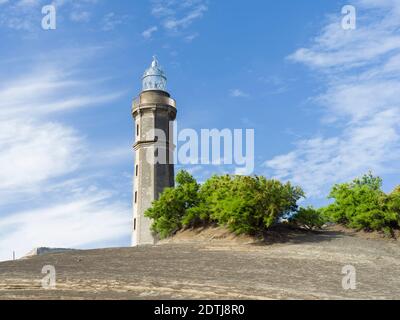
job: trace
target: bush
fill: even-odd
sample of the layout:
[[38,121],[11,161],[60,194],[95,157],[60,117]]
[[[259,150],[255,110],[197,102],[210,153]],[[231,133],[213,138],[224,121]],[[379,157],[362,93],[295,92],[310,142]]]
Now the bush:
[[289,183],[284,184],[275,180],[269,180],[263,177],[235,176],[228,175],[220,176],[214,176],[201,185],[186,171],[180,171],[176,178],[176,187],[165,190],[157,201],[146,211],[145,215],[153,220],[152,230],[159,234],[161,238],[167,237],[184,227],[196,227],[202,225],[215,224],[228,227],[232,231],[238,234],[248,234],[253,235],[263,232],[281,219],[294,214],[289,220],[296,225],[312,230],[321,228],[325,222],[329,221],[341,224],[358,230],[375,231],[383,231],[388,234],[393,234],[393,229],[398,229],[400,221],[400,185],[392,193],[386,194],[381,190],[382,184],[382,179],[374,176],[370,173],[349,183],[338,184],[333,187],[330,196],[334,201],[331,205],[317,210],[311,207],[298,209],[297,201],[305,195],[301,188],[293,186]]
[[389,210],[395,212],[400,216],[400,186],[398,186],[392,193],[388,195],[387,200],[387,205]]
[[329,196],[336,201],[324,209],[324,213],[329,216],[332,221],[339,223],[358,230],[375,231],[383,231],[387,233],[392,233],[393,229],[398,228],[399,224],[399,210],[400,206],[399,197],[397,191],[388,196],[381,190],[382,184],[382,179],[369,173],[361,178],[357,179],[350,183],[335,185]]
[[161,238],[165,238],[182,228],[182,221],[189,209],[197,206],[199,201],[198,194],[199,186],[194,178],[190,174],[185,171],[180,171],[176,178],[177,186],[174,188],[168,188],[163,192],[158,200],[154,201],[152,207],[145,212],[145,216],[153,219],[152,230],[161,236]]
[[297,201],[305,195],[300,187],[293,187],[290,183],[284,184],[275,180],[268,180],[263,177],[233,176],[228,175],[212,177],[200,187],[192,176],[183,170],[177,176],[177,188],[167,189],[146,213],[148,217],[154,219],[153,230],[163,238],[167,237],[183,227],[193,227],[213,223],[223,226],[227,226],[230,230],[238,234],[249,234],[253,235],[267,229],[282,217],[297,210]]
[[306,228],[306,229],[310,230],[321,229],[323,225],[324,225],[326,221],[320,210],[317,210],[312,207],[308,207],[306,208],[300,208],[297,213],[292,216],[289,220],[292,223],[300,227]]
[[297,202],[303,195],[303,191],[299,188],[290,186],[290,183],[283,184],[275,180],[268,180],[263,177],[231,176],[225,176],[221,177],[214,177],[204,185],[204,193],[209,195],[206,202],[208,203],[210,210],[210,220],[215,221],[220,225],[226,226],[232,231],[238,234],[255,234],[266,230],[283,216],[293,211],[297,210]]

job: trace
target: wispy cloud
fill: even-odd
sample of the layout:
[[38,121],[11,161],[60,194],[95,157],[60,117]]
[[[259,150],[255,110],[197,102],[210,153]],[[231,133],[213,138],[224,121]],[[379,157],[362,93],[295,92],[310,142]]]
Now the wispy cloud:
[[184,32],[197,20],[198,20],[204,16],[208,9],[207,2],[204,0],[185,0],[181,1],[175,0],[152,0],[152,15],[159,19],[162,26],[167,32],[175,34],[183,34],[183,37],[189,42],[193,40],[198,35],[193,33],[187,34]]
[[278,76],[262,76],[258,78],[260,82],[264,83],[266,85],[266,89],[264,93],[265,94],[272,95],[285,93],[289,88],[289,83],[293,82],[293,79],[285,78]]
[[80,11],[82,12],[72,12],[70,15],[70,19],[75,22],[89,22],[91,17],[91,15],[89,12],[85,11]]
[[164,27],[169,30],[176,31],[180,31],[178,30],[186,28],[189,26],[196,20],[204,16],[202,15],[207,11],[207,7],[204,5],[199,5],[190,11],[183,17],[179,19],[175,17],[170,17],[166,19],[164,23]]
[[117,15],[116,13],[112,12],[110,12],[103,17],[102,22],[102,30],[105,31],[112,31],[118,27],[118,26],[122,25],[127,21],[128,17],[125,15]]
[[334,183],[344,181],[370,170],[382,174],[400,170],[400,97],[398,93],[400,89],[399,65],[400,37],[398,30],[400,26],[400,4],[396,1],[359,0],[356,4],[359,10],[359,22],[356,30],[342,30],[340,22],[341,16],[333,16],[310,47],[297,50],[289,59],[307,65],[324,79],[327,90],[310,100],[323,107],[324,116],[321,120],[325,126],[331,124],[332,128],[343,128],[337,135],[325,136],[320,134],[305,140],[298,141],[294,150],[287,154],[276,157],[264,163],[271,173],[282,179],[289,179],[305,187],[311,197],[326,197],[329,186]]
[[[399,3],[395,1],[358,0],[356,3],[358,9],[358,18],[359,22],[356,30],[344,30],[341,26],[340,21],[341,17],[336,15],[331,18],[329,23],[325,26],[320,35],[313,40],[313,45],[309,48],[303,48],[299,49],[289,57],[290,60],[303,63],[320,71],[331,72],[351,69],[362,66],[371,66],[371,62],[376,63],[378,59],[399,49],[400,47],[400,38],[398,32]],[[368,10],[364,13],[361,9]]]
[[236,98],[245,98],[249,97],[249,94],[248,94],[243,91],[239,89],[231,89],[230,92],[230,96]]
[[12,256],[12,251],[16,251],[18,256],[24,255],[34,248],[44,246],[48,247],[79,248],[91,247],[99,242],[119,239],[129,236],[129,209],[125,203],[110,202],[110,195],[92,189],[89,194],[70,199],[63,200],[56,204],[32,210],[25,211],[0,218],[0,260],[10,260]]
[[199,35],[198,33],[192,33],[194,34],[190,34],[184,37],[184,40],[189,43],[196,39]]
[[146,39],[150,39],[152,37],[153,33],[155,33],[158,29],[158,27],[157,26],[153,26],[147,29],[148,30],[143,31],[142,36]]
[[[55,0],[51,1],[41,0],[16,0],[14,1],[0,0],[0,5],[2,9],[0,13],[0,26],[6,27],[15,31],[17,30],[27,32],[33,32],[41,30],[41,20],[43,17],[41,9],[44,5],[54,5],[58,9],[63,7],[68,8],[67,13],[65,16],[75,23],[78,22],[88,22],[91,17],[90,11],[93,5],[97,4],[97,0]],[[59,18],[64,16],[64,11],[60,10],[57,10],[57,17]]]
[[[5,119],[9,120],[9,117],[25,117],[33,119],[53,113],[62,112],[84,107],[100,105],[114,100],[121,96],[124,92],[116,92],[100,95],[90,87],[97,81],[70,79],[68,75],[63,69],[43,66],[39,72],[13,80],[9,79],[6,87],[0,88],[0,120]],[[30,96],[30,104],[25,100]]]
[[[92,155],[97,143],[93,145],[79,129],[62,121],[67,112],[77,112],[89,106],[96,107],[106,107],[121,97],[121,93],[114,93],[103,88],[98,80],[85,79],[80,73],[78,62],[68,63],[66,57],[61,58],[64,62],[65,69],[54,63],[35,61],[34,67],[24,69],[24,74],[16,75],[3,75],[3,84],[0,88],[0,186],[0,260],[9,258],[11,250],[17,250],[18,255],[24,254],[36,246],[55,246],[80,247],[106,240],[110,241],[129,235],[130,203],[116,199],[112,185],[102,187],[101,179],[92,176],[90,169],[94,167],[97,175],[101,175],[102,171],[98,167],[104,167],[120,159],[128,160],[130,145],[109,147],[105,142],[98,154],[102,161],[97,161]],[[124,178],[128,191],[130,182]],[[75,65],[76,69],[72,69],[70,65]],[[99,95],[99,90],[105,93]],[[27,211],[24,207],[32,208]]]

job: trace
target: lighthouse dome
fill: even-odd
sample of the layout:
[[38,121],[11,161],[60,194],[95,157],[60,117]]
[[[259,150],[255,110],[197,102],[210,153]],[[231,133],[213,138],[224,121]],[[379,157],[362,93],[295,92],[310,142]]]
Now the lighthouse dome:
[[145,91],[155,90],[166,91],[166,87],[167,79],[165,73],[159,65],[159,64],[155,56],[154,55],[151,67],[146,70],[143,76],[142,81],[142,90]]

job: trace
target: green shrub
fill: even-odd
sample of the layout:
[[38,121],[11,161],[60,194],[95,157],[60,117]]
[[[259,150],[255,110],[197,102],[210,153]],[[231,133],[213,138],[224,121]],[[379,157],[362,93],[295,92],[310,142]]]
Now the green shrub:
[[394,228],[398,228],[399,224],[398,197],[397,192],[387,196],[381,189],[382,185],[382,179],[369,173],[361,178],[357,179],[350,183],[335,185],[330,194],[330,198],[334,199],[334,203],[324,209],[324,213],[328,215],[333,222],[336,222],[358,230],[375,231],[384,231],[390,234]]
[[152,207],[146,212],[146,216],[154,220],[153,229],[163,238],[172,234],[183,227],[194,227],[214,223],[222,226],[226,226],[232,231],[238,234],[254,234],[264,231],[286,214],[297,210],[297,201],[304,196],[303,191],[298,187],[294,187],[289,183],[283,184],[275,180],[268,180],[263,177],[233,176],[228,175],[222,176],[213,176],[200,187],[191,175],[184,171],[178,174],[176,188],[166,190],[161,196],[159,200],[154,202]]
[[200,200],[198,205],[190,208],[187,210],[182,220],[182,225],[186,227],[197,227],[202,226],[209,225],[211,221],[210,222],[209,208],[204,201]]
[[335,185],[332,189],[330,196],[334,201],[331,205],[317,210],[311,207],[298,209],[297,201],[305,195],[301,188],[293,186],[289,183],[284,184],[275,180],[269,180],[263,177],[237,176],[226,175],[222,176],[214,176],[201,185],[186,171],[180,171],[176,178],[177,186],[164,191],[158,200],[154,202],[151,208],[146,211],[145,215],[153,220],[152,230],[157,233],[163,238],[167,237],[184,227],[196,227],[201,225],[216,224],[227,227],[232,231],[238,234],[248,234],[253,235],[264,231],[282,218],[289,216],[294,213],[289,221],[310,230],[321,228],[326,221],[335,222],[359,230],[376,231],[383,231],[388,234],[393,234],[393,229],[398,229],[400,220],[400,186],[388,195],[381,190],[382,184],[382,179],[374,176],[370,173],[349,183]]
[[221,177],[214,177],[204,185],[205,193],[212,194],[208,197],[207,202],[210,206],[210,213],[211,221],[215,221],[220,225],[225,225],[232,231],[238,234],[255,234],[263,231],[267,229],[285,215],[297,209],[297,202],[303,195],[303,191],[299,188],[293,187],[289,184],[283,184],[275,180],[268,180],[263,177],[231,176],[225,176]]
[[400,217],[400,186],[398,186],[392,193],[388,195],[387,200],[387,205],[389,210],[394,212],[398,214]]
[[306,229],[310,230],[321,229],[323,225],[324,225],[326,221],[323,215],[320,210],[317,210],[310,206],[311,207],[303,208],[303,207],[299,209],[297,213],[292,216],[289,220],[292,223],[300,227],[306,228]]
[[153,219],[152,230],[161,236],[161,238],[166,238],[182,228],[182,221],[189,209],[198,205],[199,201],[198,196],[199,186],[194,178],[187,171],[180,171],[176,178],[177,186],[174,188],[167,188],[161,195],[159,199],[153,202],[152,207],[145,212],[145,216]]

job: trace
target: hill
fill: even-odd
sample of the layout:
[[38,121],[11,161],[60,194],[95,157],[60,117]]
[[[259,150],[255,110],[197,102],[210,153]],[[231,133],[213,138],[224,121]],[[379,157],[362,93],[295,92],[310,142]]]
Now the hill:
[[[399,242],[371,238],[335,228],[321,232],[311,233],[294,230],[281,231],[262,242],[246,237],[236,237],[222,228],[199,231],[186,231],[156,246],[51,253],[24,260],[0,263],[0,299],[7,299],[219,299],[400,299],[400,246]],[[41,272],[43,265],[54,265],[57,273],[57,290],[43,290],[40,284]],[[353,265],[357,271],[357,289],[349,291],[342,289],[342,268],[346,265]]]

